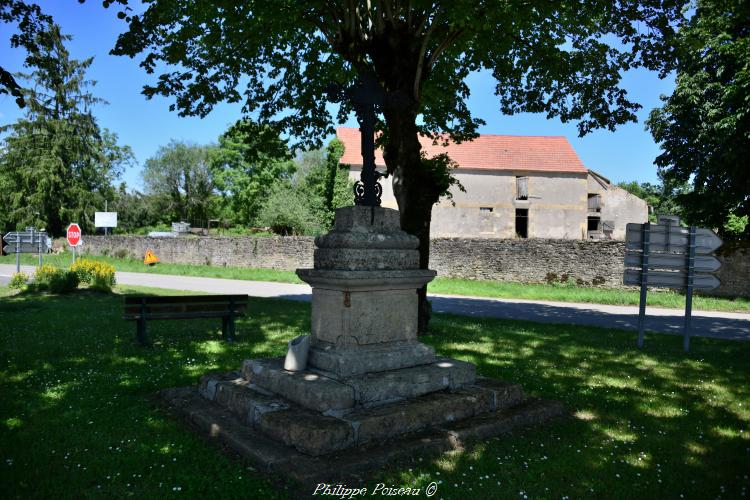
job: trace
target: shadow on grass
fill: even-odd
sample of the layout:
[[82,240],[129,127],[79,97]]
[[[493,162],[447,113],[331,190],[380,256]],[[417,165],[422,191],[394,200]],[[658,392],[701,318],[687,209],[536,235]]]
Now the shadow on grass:
[[[429,335],[422,338],[443,354],[476,363],[480,375],[521,382],[529,394],[563,401],[574,417],[554,424],[468,446],[465,451],[433,460],[428,458],[379,473],[375,478],[393,484],[423,484],[439,480],[440,498],[482,498],[571,496],[625,497],[696,496],[739,496],[748,483],[745,464],[748,457],[750,345],[697,338],[689,355],[681,352],[681,338],[649,335],[644,351],[634,349],[635,334],[613,330],[436,315]],[[237,321],[237,343],[222,342],[219,325],[212,320],[154,322],[148,329],[157,347],[145,350],[136,344],[133,324],[122,320],[122,294],[84,293],[65,296],[19,294],[0,301],[0,444],[6,465],[0,464],[0,483],[9,485],[9,497],[70,495],[157,496],[175,490],[192,496],[249,497],[285,497],[255,472],[240,467],[157,411],[149,400],[159,389],[193,384],[206,372],[237,370],[245,358],[283,355],[287,340],[310,331],[310,305],[302,302],[250,298],[247,316]]]

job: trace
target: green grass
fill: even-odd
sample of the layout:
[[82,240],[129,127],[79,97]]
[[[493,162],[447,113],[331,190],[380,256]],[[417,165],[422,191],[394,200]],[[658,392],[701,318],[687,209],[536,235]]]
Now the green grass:
[[[559,301],[619,305],[639,305],[639,292],[633,290],[561,285],[510,283],[506,282],[467,280],[448,278],[438,278],[428,285],[430,293],[496,298]],[[119,271],[206,277],[246,280],[294,283],[302,283],[294,272],[271,269],[259,269],[182,264],[160,263],[155,266],[145,266],[141,260],[87,255],[84,257],[111,263]],[[750,312],[750,299],[709,297],[695,294],[694,298],[693,309],[699,311],[719,311]],[[685,294],[670,291],[650,291],[647,297],[647,306],[684,309],[685,305]],[[47,255],[44,262],[63,267],[69,266],[71,260],[71,254]],[[34,255],[22,255],[23,264],[37,265],[38,261]],[[15,263],[14,256],[0,257],[0,263],[8,264]]]
[[[436,347],[439,353],[476,363],[480,375],[522,382],[529,394],[562,400],[574,417],[530,430],[468,446],[464,451],[441,457],[417,457],[411,462],[392,464],[363,483],[372,490],[376,483],[424,487],[432,481],[439,482],[437,498],[552,498],[556,497],[641,498],[735,498],[747,493],[750,452],[750,343],[694,338],[690,355],[681,352],[681,337],[649,334],[643,352],[634,348],[635,334],[613,330],[436,315],[424,341]],[[68,296],[29,294],[6,295],[0,301],[0,485],[4,498],[133,497],[288,498],[284,485],[232,460],[154,407],[151,396],[162,388],[193,384],[203,372],[236,370],[244,358],[283,354],[287,340],[310,330],[310,305],[271,299],[250,299],[250,317],[238,321],[238,342],[229,345],[220,341],[220,322],[210,320],[153,322],[148,331],[156,346],[149,350],[134,345],[134,325],[121,320],[122,296],[84,291]],[[118,289],[119,293],[179,293],[152,289]]]

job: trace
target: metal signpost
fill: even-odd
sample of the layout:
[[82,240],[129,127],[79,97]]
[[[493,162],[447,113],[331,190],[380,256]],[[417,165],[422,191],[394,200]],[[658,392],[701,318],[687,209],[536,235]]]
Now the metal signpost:
[[686,289],[686,300],[684,330],[684,350],[689,352],[693,291],[697,289],[709,290],[720,286],[719,280],[712,274],[720,268],[720,262],[711,254],[722,245],[722,240],[711,230],[693,226],[686,228],[679,226],[679,219],[674,216],[660,216],[657,224],[626,224],[626,246],[624,284],[641,286],[640,296],[637,346],[642,349],[644,341],[646,296],[648,286],[682,289]]
[[42,256],[48,249],[48,236],[46,232],[37,230],[29,227],[24,231],[9,232],[3,236],[3,251],[7,253],[16,253],[16,264],[17,272],[20,272],[20,253],[37,253],[40,267],[44,261]]

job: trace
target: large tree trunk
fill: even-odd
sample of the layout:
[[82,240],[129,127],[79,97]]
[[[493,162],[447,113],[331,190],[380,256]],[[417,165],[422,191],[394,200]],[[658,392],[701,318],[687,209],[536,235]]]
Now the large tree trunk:
[[[419,238],[420,269],[428,269],[429,262],[431,209],[438,200],[440,194],[435,181],[423,165],[421,159],[421,150],[416,123],[416,113],[409,109],[385,110],[387,130],[387,139],[384,155],[388,170],[393,176],[393,188],[400,212],[401,227],[405,231]],[[425,332],[429,323],[431,307],[426,297],[427,287],[419,289],[419,309],[418,330],[420,334]]]

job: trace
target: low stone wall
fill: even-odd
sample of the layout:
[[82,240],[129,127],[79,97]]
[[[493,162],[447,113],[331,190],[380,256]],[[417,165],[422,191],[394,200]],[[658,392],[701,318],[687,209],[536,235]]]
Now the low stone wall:
[[[438,271],[439,276],[461,278],[537,283],[545,281],[551,272],[559,279],[565,275],[575,280],[611,287],[622,287],[624,243],[620,241],[593,241],[532,239],[436,238],[432,240],[430,267]],[[312,237],[207,237],[155,238],[131,236],[88,236],[85,241],[84,252],[122,257],[127,256],[141,258],[149,248],[164,262],[184,263],[205,265],[293,270],[299,268],[311,267],[314,245]],[[712,295],[750,297],[750,245],[746,244],[727,243],[717,255],[723,264],[718,276],[722,284]]]

